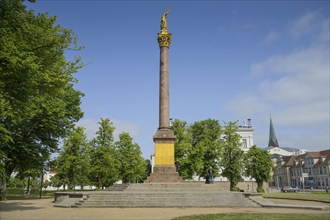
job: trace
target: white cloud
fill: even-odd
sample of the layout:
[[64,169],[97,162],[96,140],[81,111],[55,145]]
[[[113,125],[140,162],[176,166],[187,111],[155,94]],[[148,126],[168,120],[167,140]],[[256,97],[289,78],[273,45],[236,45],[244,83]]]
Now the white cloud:
[[253,72],[257,70],[259,74],[263,74],[266,78],[259,86],[259,90],[264,98],[277,104],[300,104],[322,101],[327,102],[329,97],[329,60],[328,50],[325,48],[311,48],[302,51],[296,52],[286,56],[280,57],[274,57],[267,60],[266,61],[252,66],[251,71]]
[[280,146],[285,147],[292,147],[302,149],[307,149],[311,151],[315,151],[328,149],[329,147],[329,130],[325,130],[317,133],[296,133],[290,132],[284,133],[286,132],[277,133],[277,137],[279,141]]
[[262,38],[261,44],[271,44],[277,40],[279,39],[281,34],[279,32],[272,30],[267,33],[267,34],[264,38],[263,40]]
[[315,28],[315,23],[319,22],[318,18],[317,17],[317,12],[315,11],[313,12],[307,13],[307,14],[292,22],[291,21],[290,28],[290,33],[295,37],[300,37],[304,35],[312,33]]
[[264,80],[257,85],[257,92],[249,96],[243,96],[237,105],[245,103],[249,100],[254,100],[254,103],[257,103],[256,107],[261,106],[266,110],[268,105],[272,112],[277,109],[282,119],[281,124],[288,126],[301,126],[329,122],[329,49],[317,47],[295,52],[283,57],[272,57],[264,62],[252,65],[251,72],[257,72],[263,75]]
[[[282,146],[302,147],[307,146],[311,148],[318,146],[322,147],[329,146],[329,114],[330,110],[329,103],[330,98],[329,59],[329,29],[324,27],[329,23],[329,19],[321,20],[317,18],[316,13],[309,13],[291,23],[291,34],[295,37],[301,37],[314,31],[312,38],[308,46],[304,40],[303,47],[296,48],[292,48],[291,52],[280,56],[271,56],[264,61],[251,65],[251,69],[252,77],[256,77],[260,80],[255,86],[251,88],[249,94],[241,94],[227,105],[227,109],[240,117],[243,115],[250,114],[255,122],[259,123],[261,118],[269,117],[270,112],[276,117],[277,130],[280,130]],[[265,143],[266,139],[256,135],[256,140],[261,140]],[[268,131],[262,131],[264,136],[268,137]],[[258,124],[264,128],[267,126]],[[314,27],[310,27],[313,23]]]
[[318,43],[322,43],[323,42],[329,46],[329,36],[330,28],[329,30],[330,23],[330,19],[328,18],[329,19],[325,19],[321,24],[321,33],[318,39],[317,40]]
[[[117,140],[120,133],[124,132],[128,132],[133,139],[139,136],[141,132],[139,126],[133,123],[129,122],[122,121],[114,119],[110,119],[114,124],[115,129],[114,134],[114,138]],[[100,119],[84,118],[78,122],[77,125],[80,126],[84,127],[88,138],[91,139],[93,138],[97,135],[95,134],[99,128],[99,124],[97,123],[101,120]]]
[[141,132],[140,127],[137,125],[133,123],[129,122],[122,121],[114,119],[113,121],[116,129],[114,133],[115,138],[117,138],[118,137],[120,133],[124,132],[128,132],[129,133],[131,137],[135,138],[139,136]]
[[301,105],[293,105],[286,107],[288,108],[281,109],[280,116],[277,120],[277,124],[280,126],[287,127],[294,129],[303,127],[308,128],[329,122],[329,103],[325,102],[311,102]]
[[88,118],[82,118],[77,124],[77,126],[81,126],[85,128],[85,131],[87,135],[88,139],[92,139],[95,135],[95,134],[98,129],[99,125],[98,126],[98,121],[94,119]]
[[253,93],[252,94],[250,93],[251,94],[246,94],[240,95],[230,102],[225,105],[226,110],[231,112],[239,118],[245,118],[249,115],[255,115],[259,113],[270,111],[270,109],[267,103],[263,102],[258,96]]

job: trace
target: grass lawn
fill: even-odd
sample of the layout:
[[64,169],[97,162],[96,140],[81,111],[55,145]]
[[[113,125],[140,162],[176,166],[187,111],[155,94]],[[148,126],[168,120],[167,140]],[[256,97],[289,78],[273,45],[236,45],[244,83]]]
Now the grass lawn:
[[290,199],[305,200],[316,201],[320,201],[330,203],[330,194],[325,192],[309,192],[305,193],[301,192],[299,193],[273,193],[263,194],[263,197],[266,198],[277,198]]
[[311,214],[290,214],[268,213],[228,213],[226,214],[215,214],[201,215],[191,216],[181,217],[173,219],[174,220],[242,220],[240,219],[249,220],[302,220],[329,220],[329,216],[327,215]]

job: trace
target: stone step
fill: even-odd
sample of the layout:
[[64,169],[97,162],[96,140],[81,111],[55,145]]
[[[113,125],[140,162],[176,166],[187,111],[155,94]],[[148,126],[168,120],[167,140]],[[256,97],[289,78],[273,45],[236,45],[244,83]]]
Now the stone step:
[[[172,183],[168,184],[161,183],[163,184],[131,184],[127,186],[115,186],[114,189],[110,189],[106,191],[97,191],[78,194],[68,194],[67,196],[63,195],[57,198],[59,202],[58,206],[64,205],[67,207],[75,207],[79,208],[92,207],[168,207],[255,207],[260,205],[246,197],[243,193],[226,191],[215,184],[195,184],[197,183],[175,184]],[[79,195],[81,199],[72,200],[71,203],[65,201],[61,202],[64,198],[78,197]]]
[[249,207],[253,207],[257,206],[257,204],[245,197],[240,193],[221,193],[217,194],[211,193],[122,193],[124,194],[101,195],[89,195],[88,199],[75,204],[79,207]]
[[121,193],[114,193],[100,194],[96,194],[90,193],[88,196],[89,199],[94,198],[99,198],[97,199],[104,198],[123,197],[127,198],[128,197],[132,198],[137,197],[137,198],[146,197],[157,197],[155,198],[164,197],[176,197],[180,196],[193,197],[221,197],[225,198],[226,196],[235,197],[241,197],[243,193],[225,192],[222,193],[218,192],[168,192],[125,192]]
[[216,190],[221,191],[225,191],[229,190],[223,187],[219,184],[194,184],[196,183],[191,184],[187,183],[189,184],[132,184],[128,186],[126,190],[131,191],[214,191]]
[[105,191],[122,191],[126,190],[129,185],[130,184],[114,184],[114,185],[106,189]]
[[170,198],[166,199],[144,199],[146,200],[124,199],[123,200],[117,199],[104,201],[96,200],[92,200],[82,201],[75,204],[79,207],[88,207],[92,206],[107,207],[117,207],[115,206],[122,207],[256,207],[259,205],[246,198],[242,197],[240,198],[227,198],[223,199],[213,198],[193,198],[195,199],[189,198],[175,198],[174,200]]
[[164,197],[166,196],[160,197],[152,197],[145,196],[141,197],[102,197],[104,198],[97,197],[93,197],[86,200],[81,200],[85,202],[86,201],[160,201],[158,200],[167,201],[177,201],[190,199],[191,200],[197,199],[202,200],[208,201],[211,200],[226,201],[235,200],[239,200],[243,197],[241,196],[226,197],[216,196],[203,197],[191,196],[178,196]]
[[181,207],[179,208],[198,207],[218,208],[223,207],[261,207],[255,204],[240,204],[242,203],[234,204],[220,204],[212,202],[208,203],[207,202],[199,203],[191,203],[187,202],[183,204],[184,203],[153,203],[132,203],[126,202],[122,203],[117,202],[113,203],[105,203],[85,204],[79,204],[73,205],[70,207],[81,208],[129,208],[133,207],[140,208],[147,208],[157,207],[176,208]]

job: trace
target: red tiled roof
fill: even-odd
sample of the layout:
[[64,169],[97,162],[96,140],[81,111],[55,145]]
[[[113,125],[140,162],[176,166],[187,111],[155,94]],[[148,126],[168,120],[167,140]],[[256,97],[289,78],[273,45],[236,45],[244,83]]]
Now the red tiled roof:
[[294,166],[295,165],[294,161],[295,163],[295,155],[294,157],[293,155],[289,157],[287,161],[283,164],[283,166],[290,167]]
[[[330,164],[330,150],[326,150],[318,152],[320,153],[320,155],[318,159],[319,159],[317,163],[316,162],[315,166],[319,166],[328,165]],[[324,160],[322,161],[321,162],[321,157]]]

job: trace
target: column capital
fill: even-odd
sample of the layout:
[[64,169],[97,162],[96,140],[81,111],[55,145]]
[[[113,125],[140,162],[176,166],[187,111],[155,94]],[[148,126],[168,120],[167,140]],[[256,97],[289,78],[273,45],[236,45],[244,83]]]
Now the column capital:
[[161,32],[159,33],[158,34],[158,38],[157,38],[159,45],[159,47],[167,47],[169,48],[171,42],[172,34],[168,32],[167,33]]

